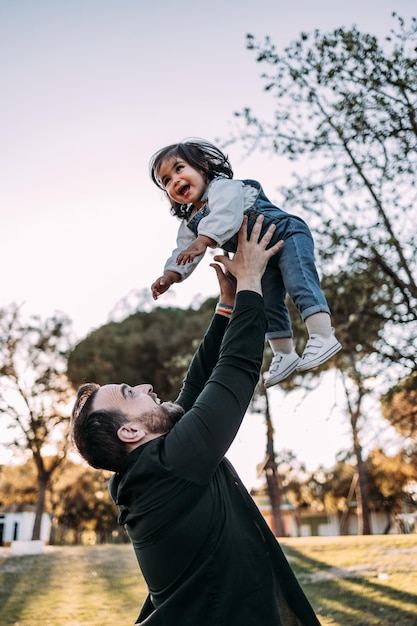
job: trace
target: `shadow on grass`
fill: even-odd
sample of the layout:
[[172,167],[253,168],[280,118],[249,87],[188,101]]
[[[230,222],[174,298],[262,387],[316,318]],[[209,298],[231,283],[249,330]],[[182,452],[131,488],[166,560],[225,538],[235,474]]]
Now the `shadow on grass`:
[[106,626],[114,623],[112,615],[130,615],[132,624],[139,611],[142,597],[145,598],[145,586],[135,559],[131,552],[120,548],[100,546],[75,546],[53,548],[43,555],[0,558],[0,626],[34,626],[34,624],[44,624],[50,626],[60,626],[64,623],[93,626]]
[[[38,623],[60,626],[64,621],[61,616],[65,613],[67,595],[75,597],[73,614],[77,620],[71,623],[106,626],[114,623],[112,615],[132,615],[131,623],[136,618],[147,592],[131,546],[104,547],[66,548],[50,554],[0,559],[0,626],[12,626],[18,623],[28,626]],[[298,547],[284,545],[283,549],[323,626],[417,626],[417,596],[414,592],[412,570],[404,568],[402,572],[403,580],[408,582],[408,591],[401,591],[401,580],[393,569],[391,588],[388,580],[378,581],[376,568],[354,569],[333,568],[331,563],[307,555]],[[77,596],[75,588],[77,581],[81,584],[81,595]],[[40,610],[41,600],[46,596],[44,611]],[[64,602],[64,613],[58,611]]]
[[17,622],[25,610],[26,604],[30,599],[31,603],[34,595],[39,596],[44,593],[54,572],[54,563],[45,555],[37,555],[35,556],[13,556],[0,561],[0,606],[1,624],[5,626]]
[[115,593],[115,579],[117,579],[117,592],[125,604],[127,599],[130,598],[130,604],[133,608],[133,613],[136,612],[133,616],[135,620],[147,596],[148,590],[135,556],[133,547],[129,544],[125,544],[123,552],[123,559],[120,558],[120,548],[109,548],[103,547],[100,558],[100,580],[106,593]]
[[377,583],[342,568],[334,570],[334,576],[318,576],[320,574],[333,572],[333,568],[325,563],[307,556],[300,551],[288,546],[283,546],[284,551],[304,590],[320,619],[331,619],[331,624],[343,626],[417,626],[417,595],[390,587],[386,584]]

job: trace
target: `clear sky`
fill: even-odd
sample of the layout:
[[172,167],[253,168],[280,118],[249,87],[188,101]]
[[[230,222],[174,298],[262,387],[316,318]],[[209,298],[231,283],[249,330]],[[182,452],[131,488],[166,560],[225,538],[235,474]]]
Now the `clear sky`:
[[[0,156],[1,276],[0,307],[17,301],[26,313],[47,316],[59,310],[71,317],[78,339],[105,322],[116,303],[132,289],[148,287],[161,272],[166,256],[174,246],[177,224],[160,192],[150,183],[147,160],[158,148],[192,135],[215,141],[227,137],[235,112],[248,105],[267,115],[273,103],[262,91],[262,68],[245,48],[245,34],[251,33],[261,40],[269,34],[279,50],[304,31],[326,30],[353,25],[383,37],[394,24],[390,16],[393,10],[406,18],[417,14],[414,0],[353,0],[349,2],[260,0],[254,3],[237,0],[212,0],[208,3],[185,0],[181,2],[138,0],[0,0],[0,129]],[[258,178],[271,198],[277,200],[276,188],[290,175],[288,165],[265,155],[245,157],[239,145],[228,150],[236,176]],[[180,306],[187,305],[198,295],[204,298],[217,293],[213,270],[204,261],[191,278],[174,289],[168,303]],[[316,467],[320,458],[330,465],[334,456],[333,438],[339,442],[344,425],[334,431],[326,425],[308,450],[302,449],[299,457]],[[288,447],[284,431],[277,447]],[[327,420],[328,409],[319,411]],[[326,439],[325,451],[318,445]]]

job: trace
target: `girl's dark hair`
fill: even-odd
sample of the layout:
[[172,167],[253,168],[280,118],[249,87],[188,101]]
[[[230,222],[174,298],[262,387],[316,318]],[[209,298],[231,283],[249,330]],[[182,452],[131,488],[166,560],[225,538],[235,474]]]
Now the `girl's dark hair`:
[[171,210],[172,214],[180,218],[184,218],[187,214],[187,205],[174,202],[170,199],[158,176],[159,170],[164,161],[171,158],[178,157],[185,161],[193,167],[203,173],[209,181],[213,180],[216,176],[223,176],[227,178],[233,178],[233,171],[227,156],[219,149],[208,141],[200,139],[190,139],[180,143],[172,144],[161,149],[154,154],[150,159],[149,168],[151,178],[156,185],[165,192],[171,205]]
[[128,454],[126,446],[117,436],[117,430],[128,420],[122,413],[114,410],[110,411],[92,411],[93,400],[100,386],[94,383],[86,383],[79,388],[72,414],[72,438],[81,455],[93,467],[99,469],[106,469],[117,472]]

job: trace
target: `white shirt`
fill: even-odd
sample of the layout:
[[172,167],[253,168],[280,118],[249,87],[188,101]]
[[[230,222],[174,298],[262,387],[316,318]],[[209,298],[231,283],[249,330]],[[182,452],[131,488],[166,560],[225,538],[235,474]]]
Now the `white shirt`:
[[[198,234],[206,236],[214,240],[220,249],[239,229],[242,223],[244,212],[252,207],[258,194],[258,190],[242,181],[220,177],[211,181],[206,191],[205,196],[209,213],[201,219],[197,228]],[[166,263],[164,269],[176,272],[181,276],[181,281],[188,277],[194,270],[204,255],[197,257],[191,262],[184,265],[177,265],[176,260],[180,252],[189,246],[196,238],[195,234],[188,228],[186,219],[182,219],[177,235],[176,246]]]

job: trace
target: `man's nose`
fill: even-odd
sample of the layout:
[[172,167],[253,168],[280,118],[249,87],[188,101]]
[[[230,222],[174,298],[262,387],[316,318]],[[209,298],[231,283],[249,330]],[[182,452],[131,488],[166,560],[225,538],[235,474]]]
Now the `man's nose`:
[[149,394],[153,391],[153,387],[151,384],[145,383],[147,384],[141,384],[136,386],[136,390],[142,392],[140,393],[145,393]]

